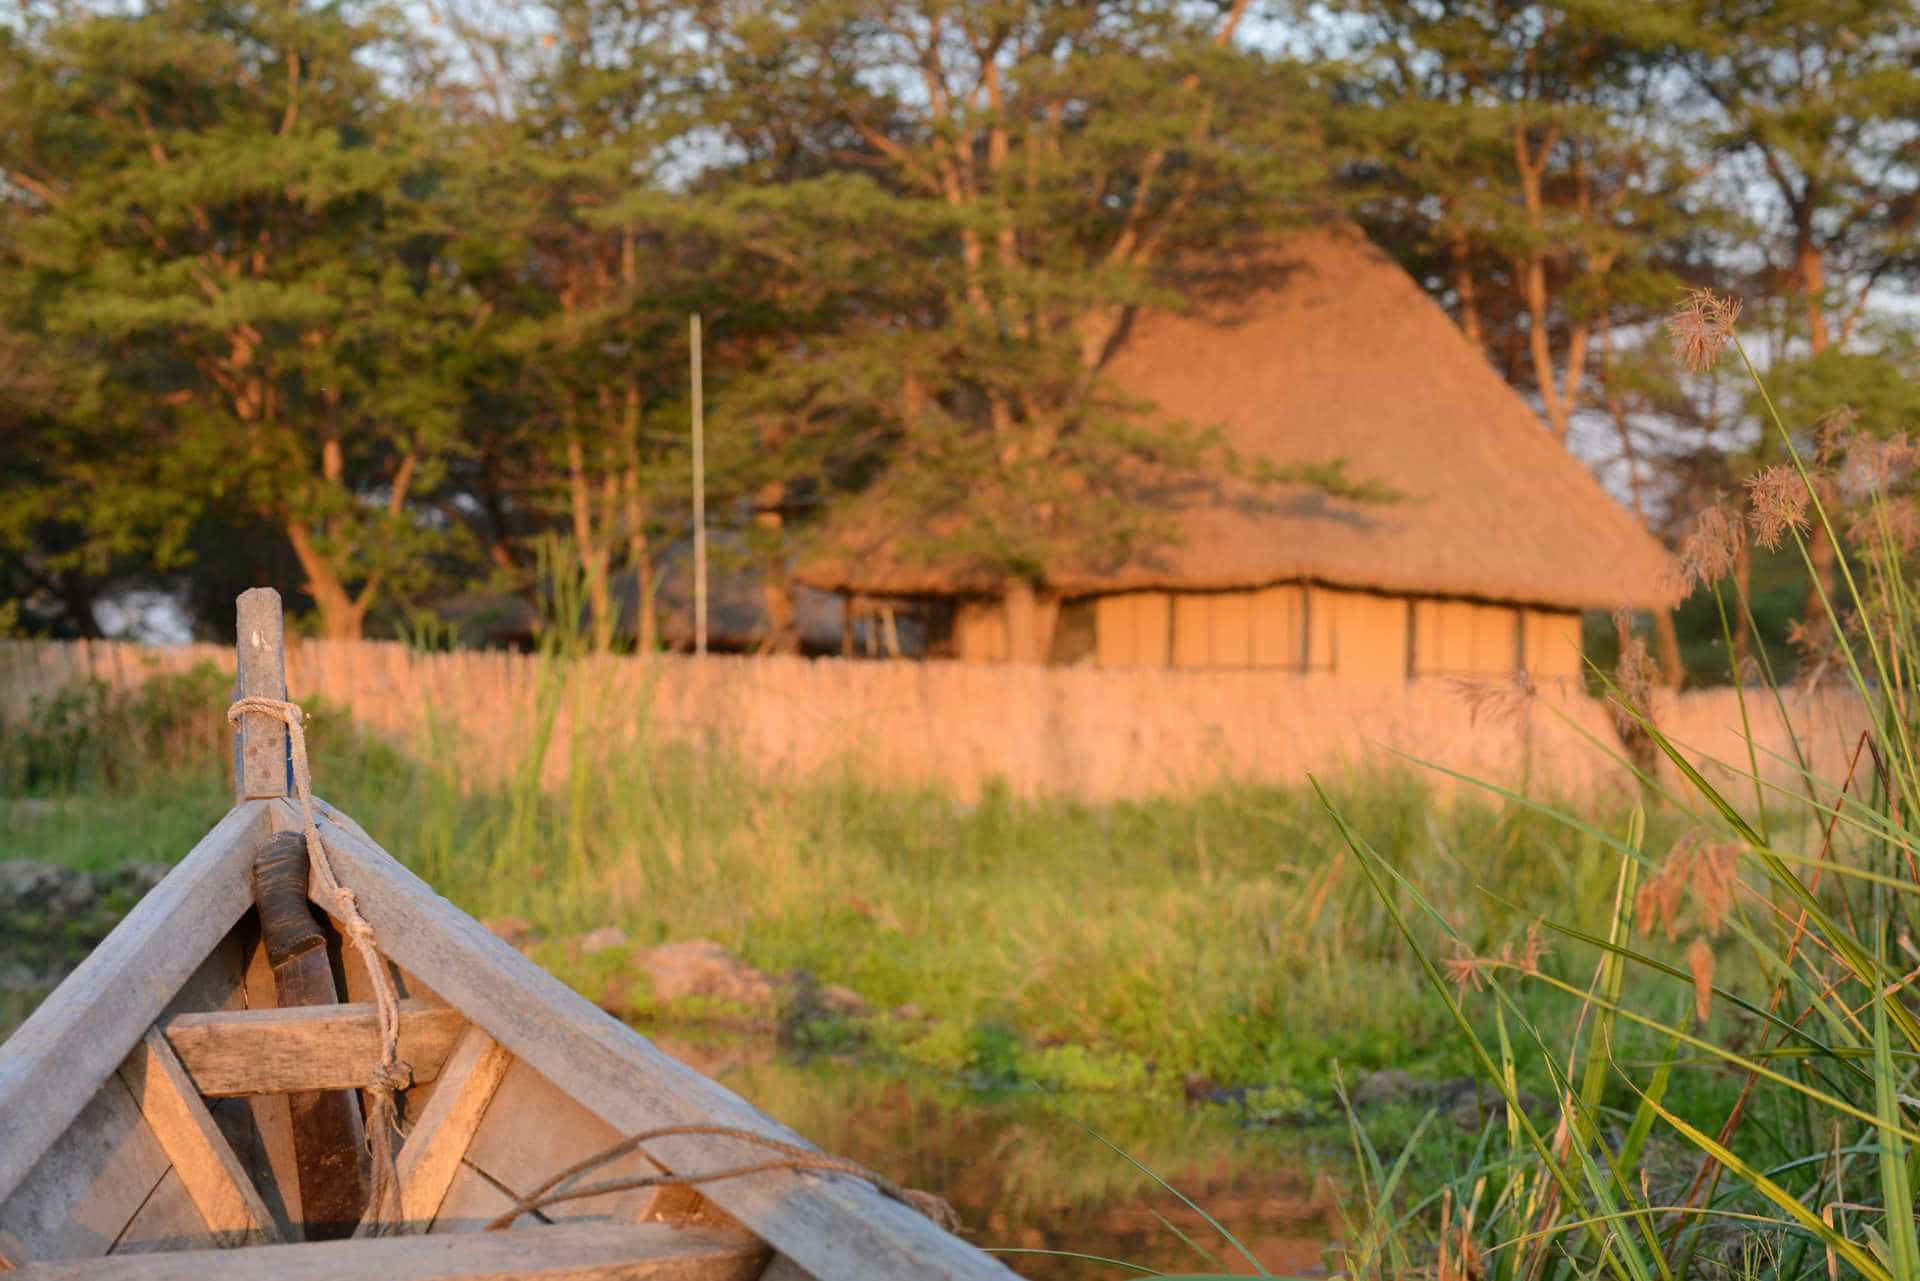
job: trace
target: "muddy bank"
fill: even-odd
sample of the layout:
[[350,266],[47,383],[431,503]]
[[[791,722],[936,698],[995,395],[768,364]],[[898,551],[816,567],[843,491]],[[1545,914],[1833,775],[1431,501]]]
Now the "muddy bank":
[[131,863],[97,874],[32,859],[0,860],[0,992],[42,995],[56,985],[108,934],[131,907],[167,873],[164,864]]

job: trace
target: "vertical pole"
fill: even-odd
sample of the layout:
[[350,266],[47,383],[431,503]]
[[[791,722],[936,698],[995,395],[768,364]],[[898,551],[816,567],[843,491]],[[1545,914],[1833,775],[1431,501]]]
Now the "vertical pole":
[[[282,600],[273,588],[254,588],[241,593],[236,602],[236,670],[234,697],[265,697],[283,701],[287,698]],[[291,795],[291,766],[288,729],[282,721],[259,713],[244,715],[234,732],[235,800]]]
[[700,314],[694,313],[690,318],[690,366],[692,421],[692,459],[695,653],[706,655],[708,638],[706,544],[704,478],[704,419],[703,408],[702,327]]
[[[303,1221],[296,1231],[308,1241],[350,1236],[364,1211],[369,1191],[361,1159],[366,1140],[358,1096],[351,1090],[295,1093],[287,1096]],[[254,892],[261,923],[261,945],[266,952],[280,1006],[333,1005],[340,1001],[325,940],[307,904],[308,855],[300,833],[281,833],[255,856]],[[253,696],[287,700],[282,599],[271,587],[244,591],[236,600],[236,698]],[[293,793],[288,728],[277,718],[255,713],[244,715],[235,733],[236,799],[285,796]]]

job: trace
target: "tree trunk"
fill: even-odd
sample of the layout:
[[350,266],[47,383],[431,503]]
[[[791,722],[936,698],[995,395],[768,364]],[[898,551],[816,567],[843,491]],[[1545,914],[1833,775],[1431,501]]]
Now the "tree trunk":
[[1676,691],[1684,685],[1686,674],[1679,644],[1673,609],[1659,608],[1653,611],[1653,616],[1659,660],[1663,669],[1668,686]]
[[769,532],[775,549],[763,568],[763,602],[767,617],[767,632],[760,645],[761,653],[798,654],[801,640],[798,628],[793,584],[787,570],[785,550],[780,541],[780,533],[784,525],[782,510],[786,495],[784,482],[774,481],[763,487],[756,497],[755,524]]
[[1040,664],[1047,662],[1059,609],[1058,596],[1038,591],[1024,580],[1017,580],[1009,587],[1005,600],[1008,662]]
[[1486,352],[1485,330],[1476,281],[1472,271],[1469,240],[1464,230],[1456,229],[1451,233],[1450,242],[1454,287],[1459,304],[1461,328],[1476,350],[1484,356]]
[[605,549],[599,547],[594,536],[591,489],[586,472],[584,453],[578,434],[570,431],[567,442],[571,513],[577,550],[586,579],[591,612],[591,627],[594,650],[604,653],[611,648],[614,625]]
[[358,640],[362,638],[364,617],[371,600],[371,590],[364,591],[356,600],[333,565],[320,553],[304,527],[297,523],[288,523],[286,532],[305,577],[304,588],[313,599],[320,614],[322,635],[329,640]]
[[[1796,268],[1804,296],[1811,354],[1817,357],[1830,346],[1830,336],[1823,302],[1826,285],[1824,253],[1811,240],[1811,230],[1803,232]],[[1803,625],[1817,633],[1826,628],[1827,614],[1822,598],[1832,602],[1836,588],[1836,549],[1822,522],[1815,520],[1809,538],[1808,553],[1812,568],[1812,579],[1803,607]]]

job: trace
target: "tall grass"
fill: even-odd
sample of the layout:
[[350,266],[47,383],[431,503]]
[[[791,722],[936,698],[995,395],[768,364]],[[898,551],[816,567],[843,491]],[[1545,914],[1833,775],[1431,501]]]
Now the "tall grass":
[[[1724,619],[1748,614],[1748,602],[1719,579],[1744,536],[1793,547],[1817,582],[1814,539],[1848,547],[1807,638],[1803,668],[1845,683],[1870,718],[1845,777],[1816,777],[1803,743],[1789,744],[1790,786],[1767,781],[1777,762],[1750,745],[1744,759],[1722,762],[1740,785],[1714,786],[1690,749],[1666,735],[1633,678],[1610,683],[1611,698],[1665,772],[1623,759],[1643,779],[1643,807],[1622,821],[1596,823],[1542,804],[1532,808],[1604,848],[1611,884],[1598,925],[1564,905],[1494,953],[1464,934],[1472,916],[1422,866],[1369,834],[1344,799],[1323,793],[1324,804],[1479,1072],[1509,1100],[1505,1121],[1454,1178],[1411,1197],[1382,1198],[1369,1273],[1530,1278],[1606,1276],[1636,1281],[1692,1276],[1920,1278],[1914,1199],[1920,1004],[1915,1001],[1920,779],[1914,703],[1920,646],[1908,559],[1920,537],[1911,486],[1918,450],[1835,422],[1798,433],[1781,420],[1737,337],[1737,306],[1701,294],[1676,324],[1676,335],[1696,360],[1730,347],[1747,368],[1786,462],[1754,478],[1744,510],[1710,515],[1686,548],[1686,572],[1711,587]],[[1776,672],[1766,668],[1744,676],[1742,715],[1781,696]],[[1518,1083],[1546,1079],[1553,1103],[1529,1116]],[[1735,1087],[1680,1103],[1685,1082],[1706,1077]],[[1507,886],[1484,881],[1479,893],[1496,908],[1514,903]]]
[[[1020,799],[999,788],[968,804],[931,789],[876,788],[854,777],[769,779],[722,752],[678,748],[615,754],[556,789],[541,782],[553,735],[603,736],[632,706],[601,706],[571,668],[577,660],[564,626],[549,631],[537,732],[509,746],[508,784],[482,787],[437,764],[442,752],[405,755],[360,730],[339,708],[310,707],[316,786],[443,892],[480,918],[521,917],[552,941],[539,957],[593,997],[642,1018],[657,1013],[616,958],[581,957],[565,940],[607,925],[624,929],[635,946],[707,936],[776,974],[800,968],[861,993],[881,1011],[908,1010],[861,1031],[877,1050],[981,1084],[1180,1097],[1186,1087],[1254,1087],[1258,1109],[1321,1093],[1336,1059],[1356,1070],[1392,1064],[1432,1075],[1458,1071],[1462,1063],[1357,860],[1301,788],[1222,788],[1193,798],[1099,805]],[[223,679],[207,671],[189,700],[172,683],[117,697],[86,689],[87,717],[43,709],[46,726],[81,725],[52,757],[69,765],[7,769],[0,793],[47,795],[47,804],[0,807],[7,852],[100,867],[126,858],[177,858],[226,807]],[[1482,910],[1468,889],[1444,906],[1476,915],[1473,946],[1493,945],[1528,911],[1556,902],[1597,903],[1612,874],[1609,844],[1502,799],[1439,798],[1410,771],[1350,777],[1335,789],[1371,842],[1401,851],[1434,884],[1499,883],[1520,907]],[[1597,907],[1580,924],[1601,928]]]

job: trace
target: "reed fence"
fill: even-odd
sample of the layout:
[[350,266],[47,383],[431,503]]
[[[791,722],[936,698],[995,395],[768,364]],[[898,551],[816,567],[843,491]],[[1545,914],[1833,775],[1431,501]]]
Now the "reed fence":
[[[525,763],[540,726],[552,726],[542,775],[558,782],[576,762],[676,743],[731,753],[752,768],[788,777],[844,771],[873,784],[939,787],[970,798],[997,779],[1016,792],[1102,800],[1183,793],[1231,783],[1290,783],[1414,759],[1489,781],[1571,796],[1624,786],[1622,771],[1606,754],[1622,747],[1604,705],[1576,690],[1546,690],[1526,708],[1472,707],[1461,688],[1447,680],[1365,685],[1322,676],[1246,671],[1121,670],[728,656],[593,657],[564,662],[507,652],[421,652],[397,643],[306,641],[289,649],[289,685],[295,700],[324,699],[409,752],[431,755],[476,783],[500,781]],[[209,662],[231,672],[232,650],[212,645],[148,648],[124,642],[0,642],[0,727],[23,724],[37,700],[86,677],[129,689],[153,675]],[[1782,787],[1798,785],[1787,725],[1793,725],[1816,774],[1842,777],[1866,718],[1847,690],[1790,691],[1781,709],[1766,691],[1747,691],[1762,772]],[[1720,760],[1746,766],[1747,752],[1734,690],[1716,689],[1657,697],[1654,717],[1715,778],[1730,777]]]

